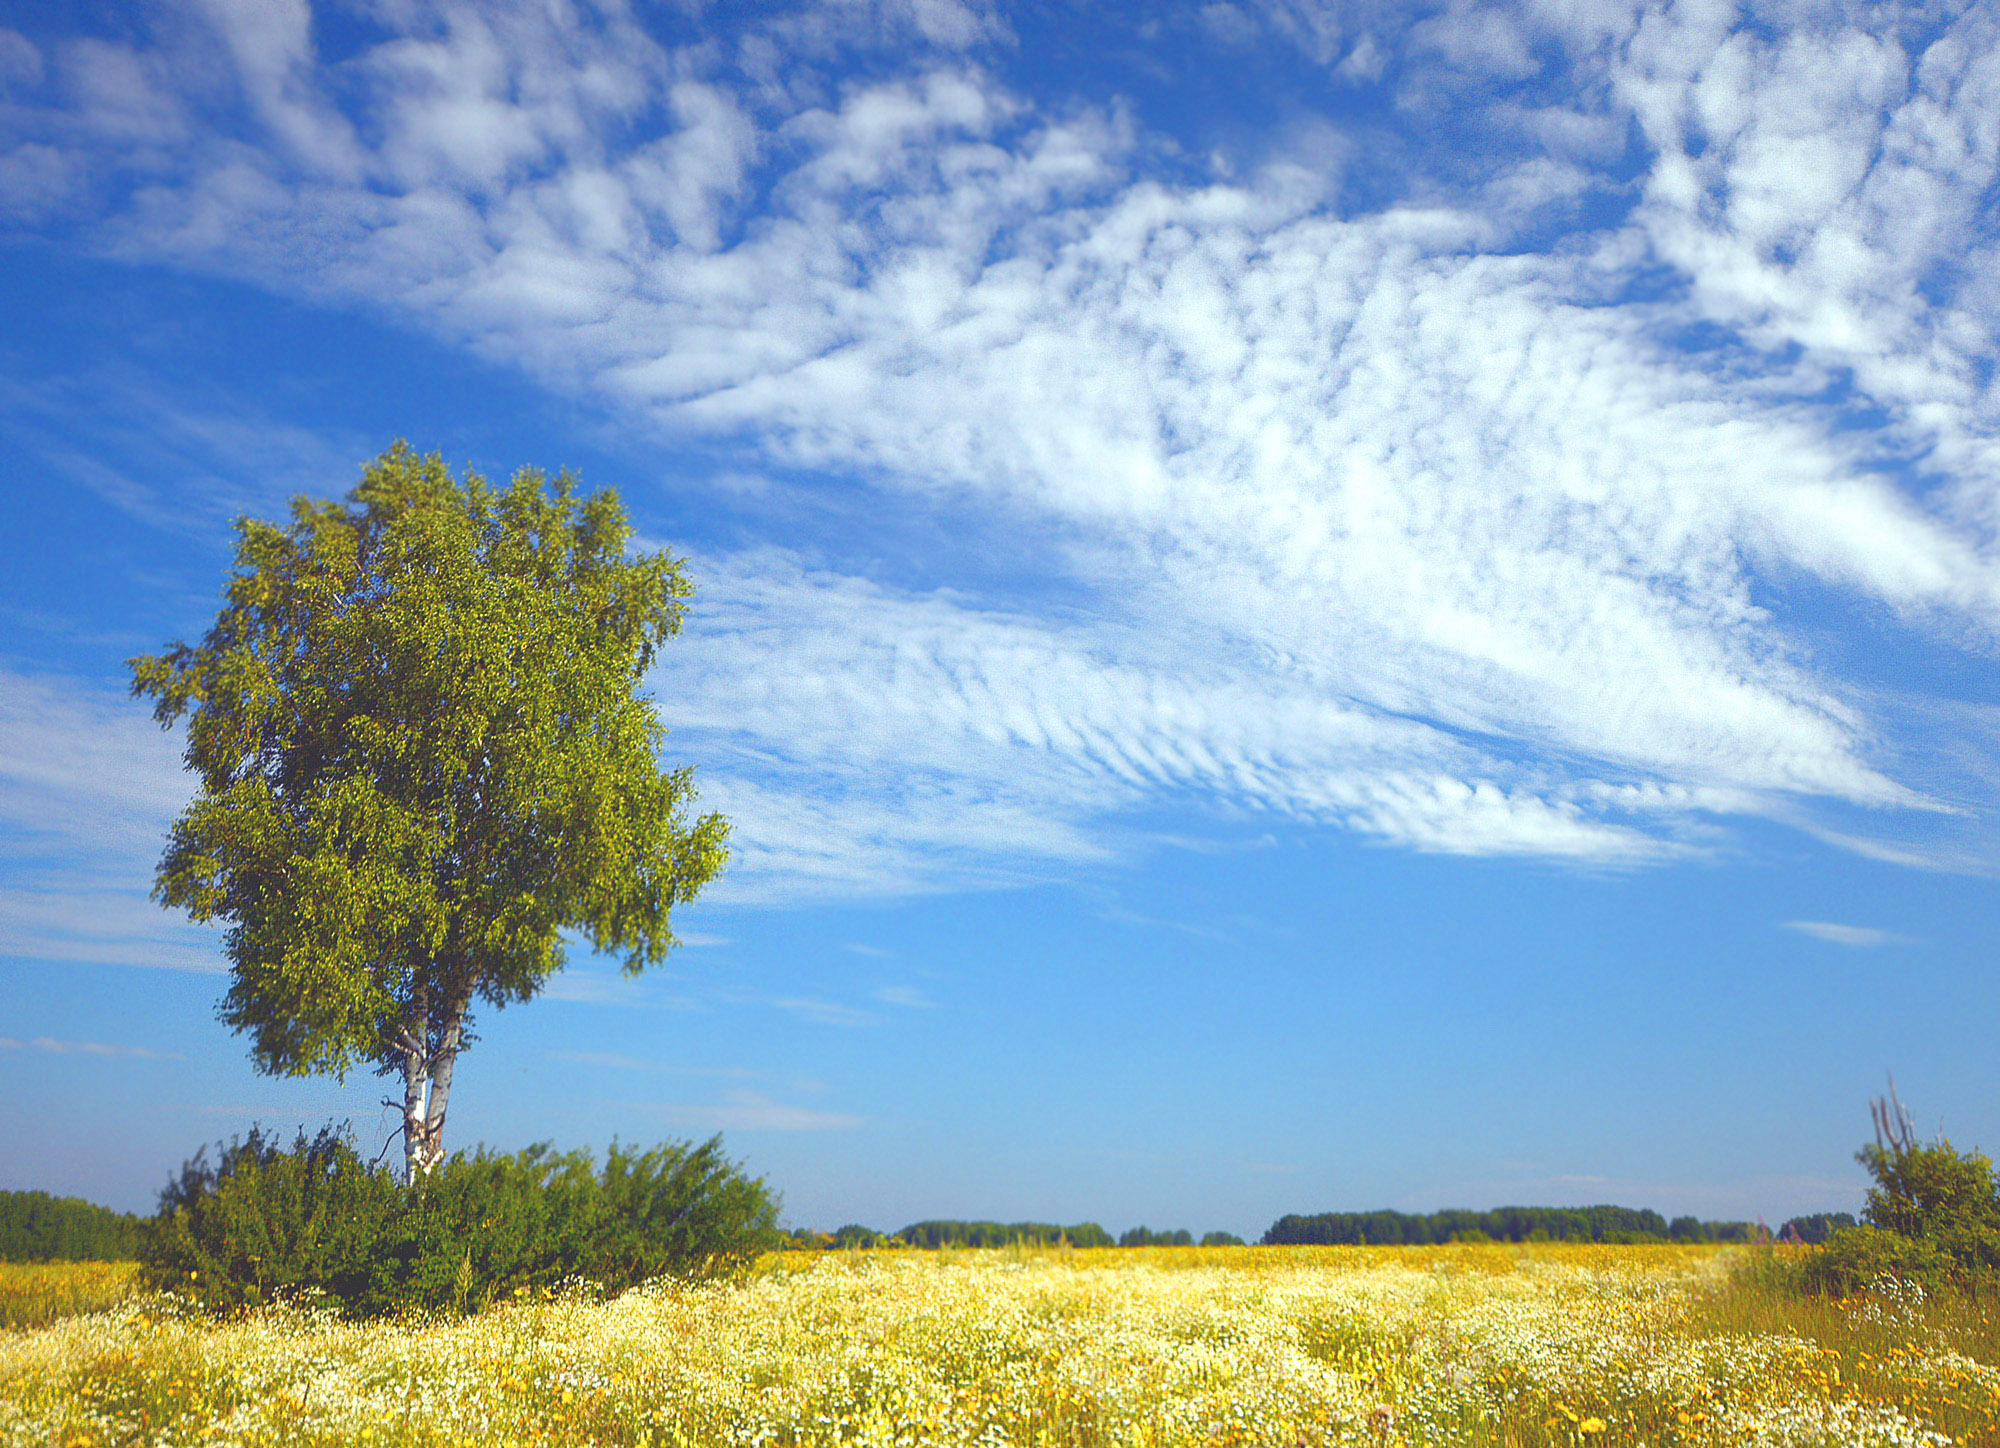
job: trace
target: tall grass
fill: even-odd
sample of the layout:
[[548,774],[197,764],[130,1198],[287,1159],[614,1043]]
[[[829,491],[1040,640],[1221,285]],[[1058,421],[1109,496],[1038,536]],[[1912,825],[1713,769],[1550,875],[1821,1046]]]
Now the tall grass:
[[211,1321],[153,1297],[0,1339],[0,1445],[106,1448],[131,1443],[455,1448],[475,1443],[794,1448],[843,1445],[1056,1448],[1734,1448],[1927,1448],[2000,1443],[2000,1370],[1961,1350],[1984,1342],[1964,1312],[1876,1295],[1839,1305],[1785,1299],[1769,1262],[1711,1248],[1465,1246],[1409,1248],[905,1251],[776,1254],[742,1287],[655,1285],[610,1301],[523,1296],[468,1320],[422,1317],[360,1325],[288,1308]]
[[1786,1332],[1851,1356],[1863,1352],[1876,1356],[1917,1345],[1958,1354],[1988,1367],[2000,1367],[2000,1284],[1988,1283],[1939,1288],[1887,1279],[1860,1293],[1840,1297],[1807,1289],[1804,1267],[1819,1247],[1776,1247],[1741,1249],[1730,1256],[1728,1277],[1715,1292],[1697,1299],[1686,1323],[1690,1330],[1705,1332]]
[[1744,1248],[1731,1255],[1727,1278],[1712,1292],[1691,1297],[1676,1328],[1694,1338],[1727,1341],[1750,1338],[1795,1340],[1809,1345],[1817,1359],[1798,1367],[1805,1383],[1834,1400],[1880,1400],[1920,1406],[1924,1420],[1964,1444],[2000,1444],[1995,1384],[2000,1381],[2000,1297],[1991,1285],[1939,1288],[1885,1278],[1860,1293],[1841,1296],[1810,1290],[1808,1265],[1819,1247]]
[[0,1263],[0,1329],[38,1328],[71,1316],[104,1311],[117,1305],[132,1292],[136,1265],[131,1263]]

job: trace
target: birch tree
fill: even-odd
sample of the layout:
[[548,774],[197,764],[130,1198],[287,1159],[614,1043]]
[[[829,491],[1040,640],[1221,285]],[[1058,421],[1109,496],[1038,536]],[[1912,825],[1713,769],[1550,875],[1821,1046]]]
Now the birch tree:
[[473,1043],[476,1009],[530,1000],[566,961],[560,931],[577,931],[635,975],[671,948],[670,909],[693,898],[725,860],[726,822],[713,812],[694,819],[691,770],[661,768],[662,723],[640,685],[657,648],[678,632],[693,589],[680,561],[665,553],[627,555],[632,530],[614,493],[579,496],[573,478],[522,471],[503,490],[399,444],[373,462],[344,501],[293,500],[288,527],[243,518],[224,605],[203,641],[130,660],[134,696],[153,696],[162,727],[187,718],[186,761],[202,787],[173,828],[156,876],[155,897],[200,919],[224,921],[233,980],[218,1010],[268,1074],[344,1076],[359,1064],[401,1078],[406,1172],[416,1181],[440,1160],[456,1059]]

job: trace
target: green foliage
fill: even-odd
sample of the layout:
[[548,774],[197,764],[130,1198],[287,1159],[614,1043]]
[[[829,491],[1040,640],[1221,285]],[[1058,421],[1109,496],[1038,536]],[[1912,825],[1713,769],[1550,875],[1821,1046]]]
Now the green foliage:
[[1119,1247],[1190,1246],[1194,1244],[1192,1233],[1184,1229],[1153,1231],[1142,1225],[1120,1234],[1118,1241]]
[[1952,1258],[1931,1241],[1864,1224],[1833,1231],[1825,1245],[1798,1265],[1801,1286],[1813,1291],[1847,1295],[1886,1283],[1942,1284],[1954,1276]]
[[1282,1216],[1261,1238],[1265,1245],[1424,1245],[1462,1241],[1639,1243],[1665,1241],[1742,1241],[1751,1236],[1748,1223],[1703,1222],[1691,1217],[1677,1218],[1671,1225],[1658,1212],[1605,1205],[1580,1208],[1503,1207],[1485,1211],[1453,1209],[1427,1214],[1409,1214],[1391,1210]]
[[922,1221],[905,1227],[896,1235],[910,1246],[932,1249],[943,1247],[1003,1247],[1017,1244],[1052,1246],[1062,1242],[1081,1248],[1113,1246],[1114,1238],[1096,1222],[1086,1222],[1067,1227],[1041,1222],[1005,1223],[940,1219]]
[[1853,1215],[1845,1212],[1809,1214],[1788,1219],[1776,1234],[1779,1241],[1807,1245],[1822,1245],[1837,1231],[1858,1225]]
[[0,1191],[0,1261],[21,1262],[70,1261],[132,1261],[136,1250],[140,1219],[78,1198],[57,1198],[44,1191]]
[[359,1063],[406,1074],[412,1165],[438,1160],[443,1102],[475,999],[495,1008],[532,998],[565,960],[559,931],[578,930],[598,949],[623,953],[628,973],[659,961],[673,943],[668,917],[721,867],[726,824],[715,814],[690,822],[691,771],[658,769],[663,727],[638,687],[657,647],[679,630],[692,585],[670,555],[624,556],[632,531],[613,493],[578,498],[573,479],[523,471],[501,490],[399,444],[372,463],[345,502],[293,501],[289,528],[243,518],[225,605],[202,642],[131,660],[134,694],[154,696],[161,725],[188,718],[186,760],[202,790],[175,824],[156,879],[158,898],[202,920],[225,920],[233,980],[219,1014],[250,1041],[257,1066],[274,1074],[344,1073]]
[[660,1276],[703,1281],[736,1275],[779,1240],[773,1194],[723,1156],[719,1137],[697,1146],[670,1143],[639,1153],[613,1145],[600,1172],[587,1152],[557,1153],[544,1144],[513,1154],[459,1153],[411,1186],[362,1161],[348,1138],[328,1130],[287,1150],[257,1133],[221,1148],[214,1163],[200,1153],[163,1192],[159,1214],[146,1226],[140,1259],[146,1285],[183,1292],[214,1311],[284,1300],[327,1303],[350,1315],[368,1317],[414,1309],[470,1313],[503,1296],[585,1281],[611,1293]]
[[887,1234],[860,1224],[849,1223],[837,1228],[823,1245],[840,1249],[869,1249],[894,1245],[896,1240]]
[[778,1241],[778,1201],[761,1180],[747,1177],[723,1155],[719,1135],[696,1147],[669,1143],[640,1154],[627,1153],[613,1142],[601,1175],[587,1251],[580,1254],[583,1275],[614,1290],[666,1274],[695,1281],[740,1275],[762,1252],[772,1249]]
[[371,1255],[400,1202],[395,1182],[362,1162],[348,1137],[326,1128],[310,1140],[301,1132],[290,1149],[254,1128],[246,1138],[220,1146],[212,1163],[205,1148],[162,1190],[158,1212],[142,1230],[139,1258],[144,1286],[183,1291],[214,1311],[241,1308],[274,1300],[327,1297],[344,1304],[366,1297],[376,1274]]
[[1899,1147],[1870,1143],[1856,1155],[1877,1182],[1867,1194],[1864,1217],[1870,1225],[1906,1236],[1940,1240],[1959,1237],[1976,1238],[2000,1224],[2000,1205],[1991,1161],[1981,1153],[1960,1154],[1948,1141]]
[[[1053,1246],[1064,1242],[1079,1248],[1195,1245],[1195,1238],[1190,1231],[1153,1231],[1141,1226],[1114,1238],[1098,1224],[1087,1222],[1065,1227],[1047,1223],[1021,1222],[1008,1224],[980,1221],[932,1220],[908,1225],[894,1236],[860,1224],[846,1224],[830,1234],[797,1228],[786,1234],[786,1245],[804,1250],[914,1246],[926,1248],[959,1247]],[[1200,1246],[1243,1246],[1242,1239],[1226,1232],[1209,1232],[1200,1239]]]
[[1962,1289],[1984,1293],[2000,1282],[2000,1190],[1991,1161],[1981,1152],[1960,1153],[1947,1139],[1919,1143],[1910,1114],[1896,1097],[1892,1080],[1889,1094],[1871,1104],[1876,1139],[1855,1154],[1874,1180],[1866,1199],[1863,1225],[1844,1225],[1829,1235],[1823,1248],[1806,1261],[1800,1272],[1803,1285],[1819,1291],[1846,1293],[1886,1283],[1914,1284],[1928,1291]]

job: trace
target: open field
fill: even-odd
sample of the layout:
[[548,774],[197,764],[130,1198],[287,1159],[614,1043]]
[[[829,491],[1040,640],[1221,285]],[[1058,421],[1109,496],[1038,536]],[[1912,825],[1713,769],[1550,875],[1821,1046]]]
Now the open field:
[[136,1269],[133,1263],[0,1263],[0,1328],[38,1327],[79,1314],[99,1312],[114,1306],[130,1294]]
[[1418,1249],[1196,1249],[789,1254],[770,1260],[745,1288],[645,1289],[604,1305],[580,1299],[509,1304],[470,1321],[351,1325],[282,1309],[223,1324],[188,1318],[163,1299],[133,1296],[105,1311],[0,1336],[0,1442],[12,1445],[210,1444],[301,1445],[619,1444],[1308,1445],[1884,1445],[2000,1442],[2000,1367],[1994,1326],[1977,1304],[1870,1299],[1798,1304],[1731,1278],[1728,1248],[1461,1247]]

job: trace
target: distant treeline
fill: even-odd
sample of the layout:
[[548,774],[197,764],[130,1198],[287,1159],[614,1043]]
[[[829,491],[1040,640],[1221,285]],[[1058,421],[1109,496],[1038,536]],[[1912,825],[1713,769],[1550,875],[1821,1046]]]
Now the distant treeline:
[[[1120,1247],[1189,1246],[1197,1245],[1196,1240],[1190,1232],[1184,1229],[1172,1231],[1152,1231],[1142,1225],[1122,1233],[1117,1241]],[[1207,1247],[1244,1245],[1242,1239],[1226,1232],[1212,1231],[1199,1238],[1199,1246]]]
[[1816,1245],[1825,1243],[1835,1231],[1852,1228],[1858,1225],[1855,1217],[1849,1212],[1811,1214],[1788,1220],[1777,1234],[1779,1240]]
[[[1188,1230],[1154,1231],[1140,1225],[1115,1238],[1098,1223],[1086,1222],[1067,1226],[1038,1222],[1003,1223],[987,1221],[929,1220],[911,1224],[894,1233],[850,1223],[829,1234],[798,1228],[788,1234],[788,1245],[797,1248],[864,1248],[901,1246],[931,1249],[946,1247],[989,1248],[1015,1245],[1052,1246],[1064,1243],[1077,1248],[1197,1245],[1197,1238]],[[1210,1232],[1198,1239],[1201,1246],[1242,1245],[1242,1239],[1225,1232]]]
[[1387,1210],[1283,1216],[1262,1236],[1265,1245],[1417,1245],[1456,1242],[1494,1242],[1576,1241],[1600,1243],[1686,1242],[1707,1243],[1752,1240],[1760,1229],[1748,1222],[1709,1222],[1687,1215],[1668,1220],[1657,1211],[1602,1205],[1581,1208],[1505,1207],[1485,1211],[1446,1210],[1424,1215]]
[[[1419,1215],[1387,1210],[1283,1216],[1263,1234],[1262,1245],[1423,1245],[1459,1242],[1725,1243],[1758,1240],[1765,1229],[1759,1224],[1736,1221],[1705,1221],[1689,1215],[1668,1219],[1656,1211],[1603,1205],[1579,1208],[1505,1207],[1485,1211],[1449,1210]],[[1219,1230],[1197,1238],[1187,1230],[1155,1231],[1139,1225],[1115,1237],[1094,1221],[1067,1226],[1037,1222],[930,1220],[912,1224],[892,1233],[852,1223],[828,1234],[801,1228],[788,1233],[787,1244],[795,1248],[958,1247],[1052,1246],[1064,1242],[1075,1247],[1242,1246],[1242,1239]],[[1818,1244],[1840,1227],[1855,1225],[1848,1213],[1819,1213],[1789,1219],[1775,1235],[1780,1240]]]
[[76,1198],[57,1198],[44,1191],[0,1191],[0,1261],[130,1261],[136,1257],[140,1219]]

